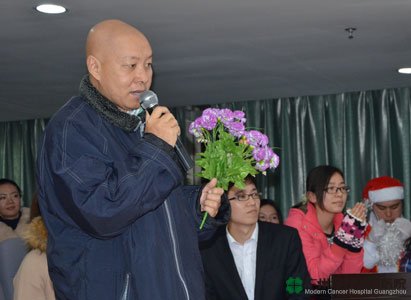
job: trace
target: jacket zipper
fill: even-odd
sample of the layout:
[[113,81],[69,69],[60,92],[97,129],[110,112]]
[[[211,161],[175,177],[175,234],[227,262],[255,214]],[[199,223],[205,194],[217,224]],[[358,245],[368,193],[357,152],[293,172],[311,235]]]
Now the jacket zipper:
[[177,270],[178,275],[183,286],[186,295],[186,299],[188,300],[190,299],[189,294],[186,283],[181,273],[179,260],[177,256],[177,251],[176,242],[175,238],[171,221],[171,216],[169,208],[167,201],[168,199],[164,202],[165,205],[165,209],[168,221],[171,238],[173,246],[173,250],[174,258],[176,264]]
[[130,273],[126,273],[126,277],[124,282],[124,286],[121,295],[121,299],[119,300],[128,300],[129,298],[129,287],[130,277]]

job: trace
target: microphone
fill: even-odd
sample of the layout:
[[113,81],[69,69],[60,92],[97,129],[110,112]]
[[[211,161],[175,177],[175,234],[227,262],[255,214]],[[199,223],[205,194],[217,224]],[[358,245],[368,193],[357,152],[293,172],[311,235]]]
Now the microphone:
[[[188,153],[184,146],[179,137],[177,137],[176,143],[174,148],[176,152],[178,159],[185,172],[189,170],[194,167],[194,162]],[[146,111],[151,114],[154,108],[158,106],[158,98],[156,94],[151,90],[147,90],[142,93],[139,98],[140,100],[140,106]]]

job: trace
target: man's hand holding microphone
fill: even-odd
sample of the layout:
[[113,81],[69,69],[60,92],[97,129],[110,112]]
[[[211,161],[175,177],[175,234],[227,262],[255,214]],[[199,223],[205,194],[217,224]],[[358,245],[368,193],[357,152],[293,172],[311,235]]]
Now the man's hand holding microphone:
[[174,148],[176,144],[177,138],[180,134],[180,128],[177,121],[173,115],[167,107],[161,106],[156,106],[150,115],[148,111],[146,111],[146,121],[145,132],[153,134],[166,142]]

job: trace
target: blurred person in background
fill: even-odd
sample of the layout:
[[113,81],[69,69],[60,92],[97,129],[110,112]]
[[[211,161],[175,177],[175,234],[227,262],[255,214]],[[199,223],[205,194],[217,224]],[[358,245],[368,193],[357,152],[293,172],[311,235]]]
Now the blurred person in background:
[[10,179],[2,178],[0,181],[0,242],[7,239],[12,238],[21,237],[21,234],[26,230],[29,219],[30,212],[29,208],[21,207],[21,199],[22,193],[20,188],[17,183]]
[[14,300],[55,300],[55,296],[53,286],[48,271],[48,267],[46,254],[47,244],[47,230],[45,226],[39,210],[37,193],[33,196],[30,212],[30,218],[31,220],[26,230],[23,234],[23,237],[30,251],[24,258],[13,280],[14,292]]
[[261,199],[260,202],[259,221],[274,223],[279,224],[283,224],[283,219],[281,211],[278,205],[273,201],[269,199]]

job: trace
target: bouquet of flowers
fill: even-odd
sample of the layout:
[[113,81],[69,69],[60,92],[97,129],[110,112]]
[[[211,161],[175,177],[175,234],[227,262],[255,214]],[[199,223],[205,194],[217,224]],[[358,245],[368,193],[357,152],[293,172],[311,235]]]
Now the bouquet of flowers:
[[[268,137],[259,131],[255,130],[247,131],[245,126],[246,120],[244,112],[240,111],[232,111],[229,109],[217,109],[209,108],[203,111],[202,115],[189,125],[189,132],[195,136],[197,141],[205,145],[205,151],[199,154],[200,158],[195,161],[203,169],[198,175],[203,178],[208,179],[217,178],[218,182],[217,185],[227,191],[230,182],[240,189],[244,188],[244,179],[249,175],[255,175],[261,172],[265,175],[267,169],[275,169],[279,164],[279,157],[268,145]],[[200,227],[202,228],[207,216],[206,212]]]

